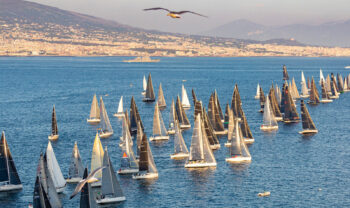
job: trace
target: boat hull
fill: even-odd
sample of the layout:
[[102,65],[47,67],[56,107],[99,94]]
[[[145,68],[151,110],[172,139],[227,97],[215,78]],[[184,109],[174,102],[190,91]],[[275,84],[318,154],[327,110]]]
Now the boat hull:
[[147,98],[143,98],[142,101],[145,102],[155,102],[155,99]]
[[328,103],[333,102],[333,100],[329,99],[323,99],[319,101],[322,103]]
[[59,137],[59,135],[49,135],[48,138],[49,140],[53,141],[58,139]]
[[66,185],[62,187],[57,187],[56,189],[57,193],[63,193],[63,192],[65,189]]
[[66,182],[69,183],[78,183],[83,179],[80,177],[73,177],[75,178],[70,178],[66,179]]
[[189,153],[178,153],[170,155],[171,159],[178,160],[180,160],[185,159],[189,157]]
[[100,123],[100,119],[87,119],[87,122],[92,125],[98,125],[96,124]]
[[258,99],[260,99],[260,94],[259,96],[257,95],[253,98]]
[[303,98],[307,98],[311,96],[309,95],[302,95],[299,97]]
[[283,121],[283,117],[275,117],[276,121]]
[[16,185],[12,184],[6,184],[8,185],[4,185],[0,186],[0,192],[4,192],[11,191],[19,190],[23,189],[23,185],[21,184]]
[[185,109],[190,109],[191,105],[182,104],[182,107]]
[[146,95],[146,91],[144,91],[140,93],[143,95]]
[[137,174],[132,176],[132,178],[136,180],[145,179],[151,179],[158,178],[158,173],[146,173],[144,174]]
[[247,144],[251,144],[255,142],[255,139],[253,138],[244,138],[244,142]]
[[225,130],[223,131],[214,131],[214,134],[217,135],[227,135],[228,131],[229,130]]
[[134,174],[139,172],[139,169],[120,169],[116,172],[120,175],[123,175]]
[[175,134],[175,130],[172,129],[167,131],[168,135],[174,135]]
[[152,141],[160,141],[169,140],[169,136],[156,136],[154,137],[150,137],[149,140]]
[[229,163],[247,163],[251,162],[251,157],[236,156],[238,157],[234,157],[226,158],[225,161]]
[[278,125],[276,126],[262,126],[264,125],[260,126],[260,130],[265,131],[273,131],[278,130]]
[[212,167],[216,167],[217,165],[216,161],[215,163],[199,162],[194,162],[192,163],[187,163],[185,164],[185,168],[199,168]]
[[231,147],[231,142],[226,142],[225,145],[225,147]]
[[97,199],[96,202],[99,204],[111,204],[121,202],[126,200],[126,197],[124,196],[122,197],[115,197],[111,198],[109,197],[101,199]]
[[220,149],[221,145],[219,144],[213,144],[215,145],[210,145],[210,147],[213,151],[214,150]]
[[119,118],[123,118],[124,117],[124,113],[123,112],[120,112],[113,114],[113,116]]
[[183,129],[187,129],[191,128],[191,124],[185,125],[187,124],[180,124],[180,128]]
[[338,99],[340,97],[338,96],[329,96],[330,99]]
[[112,136],[113,134],[113,132],[109,132],[103,133],[105,132],[100,132],[99,135],[100,138],[108,138]]
[[318,133],[318,130],[316,129],[306,129],[304,130],[299,132],[299,134],[314,134]]
[[102,183],[101,181],[96,181],[98,182],[91,183],[91,187],[101,187]]

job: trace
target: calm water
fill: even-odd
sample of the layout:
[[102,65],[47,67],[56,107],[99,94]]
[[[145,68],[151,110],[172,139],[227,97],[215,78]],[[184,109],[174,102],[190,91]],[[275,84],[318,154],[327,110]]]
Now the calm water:
[[[265,207],[350,207],[350,138],[350,93],[341,95],[339,100],[329,104],[321,104],[316,107],[308,106],[311,116],[320,132],[312,137],[304,137],[298,134],[301,129],[301,123],[289,125],[279,124],[279,130],[275,133],[262,133],[259,129],[262,119],[262,114],[258,113],[259,103],[254,98],[257,82],[261,84],[266,94],[272,82],[282,85],[282,65],[286,63],[290,77],[295,77],[299,89],[301,69],[307,77],[313,76],[318,82],[320,67],[325,74],[332,72],[341,72],[343,76],[350,72],[344,66],[350,65],[350,58],[161,58],[161,63],[123,63],[121,57],[81,58],[77,57],[48,58],[11,58],[1,57],[0,62],[0,89],[0,131],[5,130],[9,145],[24,186],[22,192],[0,196],[0,207],[26,207],[32,200],[37,165],[40,153],[46,148],[51,125],[51,111],[54,103],[56,107],[60,139],[52,144],[63,174],[67,175],[73,143],[77,141],[84,164],[89,165],[96,128],[86,123],[93,94],[108,95],[103,97],[115,133],[112,138],[102,140],[103,146],[107,145],[115,170],[119,167],[121,154],[118,144],[121,133],[121,123],[112,114],[116,111],[120,96],[124,95],[124,107],[129,109],[131,96],[134,95],[144,124],[146,133],[151,135],[154,104],[142,103],[142,76],[151,72],[156,93],[160,82],[162,83],[166,101],[170,107],[172,98],[181,93],[182,80],[186,80],[185,85],[190,98],[192,87],[196,92],[198,97],[207,106],[210,93],[217,88],[222,107],[231,100],[234,84],[238,83],[245,113],[256,141],[249,149],[253,159],[251,165],[241,166],[232,166],[224,162],[228,152],[223,144],[227,138],[220,139],[222,148],[214,152],[218,164],[216,169],[206,169],[195,171],[190,171],[184,168],[184,162],[172,161],[169,156],[173,151],[173,140],[158,144],[150,143],[159,173],[159,179],[151,181],[136,181],[129,177],[118,177],[127,199],[121,207]],[[61,197],[64,207],[78,207],[80,196],[67,200],[76,185],[69,185]],[[187,145],[190,146],[192,129],[183,133]],[[256,194],[263,191],[271,191],[271,197],[259,198]],[[162,113],[166,124],[169,118],[169,106]],[[193,126],[193,107],[186,112]]]

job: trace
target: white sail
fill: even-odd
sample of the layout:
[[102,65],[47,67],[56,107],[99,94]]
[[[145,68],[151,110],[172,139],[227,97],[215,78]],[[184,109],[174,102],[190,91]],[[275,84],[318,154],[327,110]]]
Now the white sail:
[[[152,152],[149,143],[148,145],[148,149],[147,147],[148,153],[148,159],[149,167],[148,172],[151,173],[158,173],[154,160]],[[148,141],[147,142],[148,144]]]
[[[91,168],[90,172],[91,172],[98,168],[102,166],[103,162],[104,151],[99,137],[98,132],[95,137],[95,138],[92,151],[91,164]],[[100,170],[95,176],[99,179],[102,177],[102,174]]]
[[138,169],[138,163],[136,159],[135,155],[132,148],[132,139],[131,137],[127,137],[125,141],[125,147],[126,153],[129,159],[130,167],[130,168],[134,168]]
[[177,121],[175,121],[175,127],[174,144],[174,152],[175,154],[180,153],[188,153],[188,150],[183,138],[180,127]]
[[301,83],[305,82],[306,84],[306,81],[303,71],[301,71]]
[[113,130],[111,125],[110,122],[107,112],[105,108],[105,106],[101,95],[100,100],[100,106],[101,122],[101,129],[104,133],[105,132],[113,133]]
[[120,137],[120,142],[121,146],[125,146],[126,140],[129,140],[130,142],[131,147],[133,145],[133,141],[132,141],[130,132],[129,127],[129,126],[125,117],[123,117],[122,130],[122,137]]
[[320,71],[320,82],[319,80],[320,84],[323,82],[325,82],[325,79],[321,68]]
[[264,107],[263,122],[263,126],[277,126],[277,122],[273,113],[271,110],[269,98],[270,97],[266,96],[266,99]]
[[117,113],[123,114],[122,113],[124,112],[123,107],[123,96],[121,96],[118,107],[118,109]]
[[172,100],[170,111],[169,118],[169,131],[174,130],[175,126],[175,121],[176,119],[175,114],[176,112],[175,107],[174,100]]
[[203,140],[202,135],[200,114],[199,113],[196,117],[195,124],[193,131],[191,143],[189,159],[191,161],[197,161],[204,160],[203,145]]
[[147,82],[144,74],[143,79],[143,90],[146,91],[147,87]]
[[46,152],[47,162],[48,169],[51,176],[53,180],[57,192],[62,192],[64,187],[66,186],[66,182],[64,178],[59,165],[56,158],[50,141],[49,141]]
[[230,155],[233,156],[250,157],[251,157],[250,153],[243,139],[242,133],[239,123],[238,125],[238,120],[236,120],[235,131],[235,137],[231,140]]
[[205,162],[210,163],[215,163],[216,165],[216,160],[213,153],[209,143],[208,137],[204,126],[204,121],[203,123],[200,117],[201,123],[202,136],[203,148],[203,153]]
[[306,82],[302,82],[301,85],[302,90],[302,94],[301,97],[305,97],[304,98],[309,96],[309,92],[307,86],[306,87]]
[[227,139],[229,143],[230,142],[233,136],[235,124],[234,117],[232,109],[229,109],[229,116],[228,131],[228,135]]
[[159,107],[166,107],[166,102],[164,96],[163,90],[162,88],[162,84],[160,83],[159,87],[158,96],[158,100],[157,100]]
[[96,97],[96,93],[93,98],[93,100],[91,106],[90,115],[90,119],[99,119],[100,117],[100,112],[97,99]]
[[294,76],[292,80],[293,94],[294,94],[296,99],[299,99],[300,97],[297,87],[295,81]]
[[182,106],[186,108],[186,107],[190,107],[191,106],[189,101],[187,93],[185,88],[183,84],[182,86]]
[[256,93],[255,99],[259,99],[260,97],[260,86],[258,82]]

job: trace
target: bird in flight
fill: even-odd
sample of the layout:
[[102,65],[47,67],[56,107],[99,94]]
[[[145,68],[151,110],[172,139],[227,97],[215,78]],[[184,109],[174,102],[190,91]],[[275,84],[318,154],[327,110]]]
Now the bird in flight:
[[152,8],[144,9],[144,11],[155,10],[164,10],[168,12],[167,16],[170,16],[172,18],[181,18],[181,16],[180,15],[185,13],[189,13],[197,15],[204,17],[208,17],[204,15],[202,15],[200,14],[195,12],[189,11],[171,11],[165,8],[159,7],[154,7],[156,8]]
[[70,197],[70,199],[71,199],[80,192],[83,187],[86,183],[92,183],[98,181],[98,179],[94,177],[96,174],[104,168],[106,168],[106,166],[101,167],[97,168],[93,171],[84,179],[79,182],[76,187],[74,191]]

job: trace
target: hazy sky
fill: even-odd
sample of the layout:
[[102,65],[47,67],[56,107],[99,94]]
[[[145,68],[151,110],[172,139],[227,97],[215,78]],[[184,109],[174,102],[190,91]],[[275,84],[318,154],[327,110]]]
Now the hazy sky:
[[[350,19],[350,0],[29,0],[47,5],[58,7],[62,9],[83,13],[116,21],[127,25],[150,29],[154,29],[171,32],[194,33],[211,29],[215,27],[237,19],[247,19],[260,24],[269,25],[280,25],[298,23],[316,24],[330,21]],[[142,11],[143,8],[158,7],[158,6],[167,8],[171,10],[191,10],[209,16],[209,18],[205,18],[189,14],[183,15],[181,19],[172,19],[166,16],[166,11]]]

